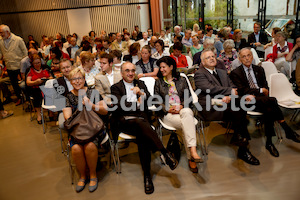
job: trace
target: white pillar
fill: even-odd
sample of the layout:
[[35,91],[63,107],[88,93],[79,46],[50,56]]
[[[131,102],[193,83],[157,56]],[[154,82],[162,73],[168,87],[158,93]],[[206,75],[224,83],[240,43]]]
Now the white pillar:
[[[147,4],[140,4],[140,8],[142,9],[139,10],[140,14],[140,24],[141,22],[140,31],[142,32],[146,32],[149,27],[150,29],[150,22],[149,15],[150,17],[149,10],[149,5]],[[139,2],[148,2],[148,0],[139,0]]]

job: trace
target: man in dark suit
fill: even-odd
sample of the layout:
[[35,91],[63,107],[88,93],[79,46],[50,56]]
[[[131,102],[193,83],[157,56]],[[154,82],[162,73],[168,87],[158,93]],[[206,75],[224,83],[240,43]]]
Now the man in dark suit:
[[111,89],[112,96],[117,98],[117,103],[112,100],[112,104],[118,108],[113,113],[111,124],[114,140],[117,140],[120,131],[132,135],[136,136],[140,160],[144,174],[144,181],[145,193],[149,194],[153,193],[154,189],[150,173],[151,151],[155,152],[155,151],[159,150],[165,158],[166,162],[173,171],[178,166],[178,162],[169,151],[165,149],[156,132],[152,128],[148,120],[147,111],[148,106],[144,104],[150,96],[146,86],[143,81],[137,80],[135,78],[135,73],[136,69],[135,65],[129,62],[125,62],[121,67],[122,80],[112,86]]
[[272,136],[275,135],[274,128],[274,122],[277,120],[285,131],[287,138],[299,143],[300,143],[300,139],[299,135],[292,130],[286,123],[283,116],[282,112],[278,106],[276,98],[267,96],[269,93],[268,86],[263,68],[258,66],[252,65],[253,56],[251,50],[247,48],[245,48],[239,51],[239,58],[242,63],[243,64],[231,72],[230,76],[234,84],[237,86],[239,95],[249,95],[250,99],[255,98],[256,101],[255,106],[257,111],[262,112],[264,116],[265,126],[265,134],[267,138],[266,145],[266,149],[274,156],[278,158],[279,154],[272,142]]
[[[230,120],[234,124],[232,124],[234,131],[234,135],[232,140],[239,146],[238,153],[238,157],[248,163],[254,165],[258,165],[260,164],[259,160],[254,157],[251,153],[248,148],[248,141],[250,138],[247,128],[246,111],[241,109],[237,110],[232,109],[231,102],[231,95],[237,95],[237,90],[227,75],[227,72],[224,70],[215,68],[217,63],[216,56],[214,52],[208,49],[207,49],[202,52],[201,57],[203,67],[200,67],[198,71],[196,72],[194,77],[196,89],[202,90],[198,97],[200,105],[201,105],[203,110],[199,114],[201,119],[207,121],[217,121],[221,120],[226,121]],[[219,98],[222,104],[227,106],[226,110],[222,111],[218,110],[211,105],[210,99],[214,99],[216,95],[222,95],[221,99]],[[239,100],[235,100],[235,106],[240,108]]]
[[[262,30],[261,29],[261,23],[257,22],[255,23],[254,24],[254,32],[248,35],[248,42],[252,48],[253,47],[255,50],[258,46],[262,46],[268,43],[268,37],[266,32]],[[264,57],[264,52],[258,51],[257,52],[259,57]]]

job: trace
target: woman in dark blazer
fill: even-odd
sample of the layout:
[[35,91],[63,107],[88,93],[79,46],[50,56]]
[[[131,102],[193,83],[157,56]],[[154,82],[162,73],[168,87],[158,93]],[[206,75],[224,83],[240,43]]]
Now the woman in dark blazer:
[[[198,171],[196,163],[204,162],[201,158],[197,153],[196,148],[196,131],[194,121],[194,115],[189,105],[185,105],[185,92],[188,92],[190,98],[191,95],[188,84],[185,78],[180,76],[178,72],[176,72],[176,64],[175,60],[168,56],[165,56],[158,60],[157,64],[159,67],[158,78],[155,83],[154,93],[159,96],[164,100],[168,99],[170,101],[166,101],[161,104],[162,107],[161,114],[163,117],[162,119],[165,124],[182,130],[184,137],[184,144],[189,162],[189,168],[193,173],[197,173]],[[164,98],[167,96],[168,98]]]

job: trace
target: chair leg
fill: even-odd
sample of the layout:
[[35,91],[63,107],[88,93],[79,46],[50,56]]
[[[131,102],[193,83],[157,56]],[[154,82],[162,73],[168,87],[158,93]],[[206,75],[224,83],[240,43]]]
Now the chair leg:
[[[113,141],[109,138],[109,140],[111,151],[111,155],[113,159],[115,169],[117,170],[117,164],[115,154],[115,146]],[[111,163],[111,160],[110,161]]]
[[69,144],[67,146],[67,157],[69,165],[69,170],[71,181],[72,186],[74,183],[74,178],[75,172],[73,168],[74,167],[72,163],[72,159],[70,151],[71,148]]
[[205,155],[208,155],[208,152],[206,142],[205,134],[203,121],[200,121],[201,128],[202,138],[203,136],[203,141],[204,151]]
[[60,132],[60,137],[61,145],[62,153],[64,153],[63,145],[63,141],[62,132],[60,128],[58,126],[59,134]]
[[44,120],[43,107],[41,107],[41,116],[42,120],[43,132],[45,135],[45,124]]
[[283,137],[280,125],[276,120],[274,124],[275,132],[276,134],[278,139],[276,143],[276,144],[280,144],[279,145],[283,142]]
[[116,173],[119,174],[121,173],[121,166],[119,153],[118,146],[118,141],[115,146],[116,159],[117,161],[116,162],[117,168],[116,169]]

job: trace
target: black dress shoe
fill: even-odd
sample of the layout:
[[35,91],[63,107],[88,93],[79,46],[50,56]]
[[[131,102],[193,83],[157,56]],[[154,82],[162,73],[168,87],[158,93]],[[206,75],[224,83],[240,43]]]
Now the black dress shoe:
[[190,162],[195,162],[191,160],[189,160],[189,167],[190,171],[194,173],[198,173],[198,172],[197,164],[195,168],[191,167]]
[[178,161],[176,160],[171,152],[168,152],[164,155],[166,163],[170,168],[172,170],[173,170],[177,167],[178,163]]
[[144,176],[144,185],[145,193],[148,194],[152,194],[154,191],[154,186],[152,180],[150,176]]
[[248,149],[244,150],[239,149],[238,152],[238,158],[239,158],[249,164],[254,165],[260,165],[260,163],[258,159],[254,157]]
[[298,135],[295,131],[291,131],[293,132],[286,133],[286,138],[289,139],[290,139],[297,143],[300,143],[300,135]]
[[272,144],[266,144],[266,149],[269,151],[271,155],[275,157],[279,157],[279,153],[275,146],[273,145],[275,144],[270,143]]

